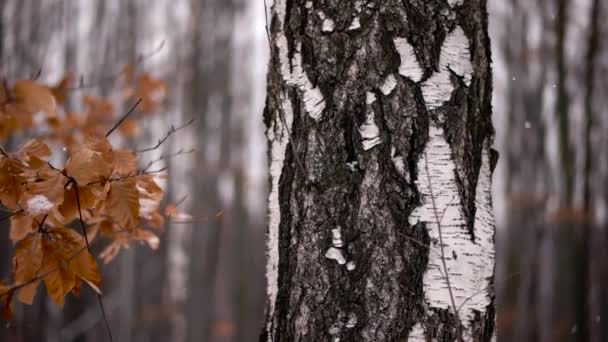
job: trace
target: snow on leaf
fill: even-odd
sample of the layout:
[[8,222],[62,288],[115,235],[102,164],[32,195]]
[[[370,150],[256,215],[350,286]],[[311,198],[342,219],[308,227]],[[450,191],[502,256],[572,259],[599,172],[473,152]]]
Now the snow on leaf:
[[54,205],[46,196],[42,195],[36,195],[27,200],[26,205],[26,210],[29,214],[34,215],[38,215],[48,213],[52,208],[53,210]]

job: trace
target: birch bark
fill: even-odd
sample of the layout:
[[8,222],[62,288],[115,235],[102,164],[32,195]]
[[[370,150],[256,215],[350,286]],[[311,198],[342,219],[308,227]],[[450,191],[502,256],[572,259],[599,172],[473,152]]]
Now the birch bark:
[[494,225],[490,189],[497,154],[492,150],[490,45],[487,33],[487,16],[485,0],[298,1],[276,0],[271,11],[271,57],[265,118],[269,148],[270,174],[267,281],[268,303],[261,341],[490,341],[495,337],[494,279]]

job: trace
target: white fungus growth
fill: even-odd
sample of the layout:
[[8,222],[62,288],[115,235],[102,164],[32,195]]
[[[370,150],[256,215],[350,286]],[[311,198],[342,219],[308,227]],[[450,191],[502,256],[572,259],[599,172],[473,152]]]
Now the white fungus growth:
[[409,44],[406,38],[396,37],[393,41],[398,52],[400,56],[401,62],[399,69],[399,73],[415,82],[419,82],[423,76],[423,71],[419,65],[415,55],[413,47]]
[[325,255],[326,258],[334,260],[339,264],[342,265],[346,264],[346,260],[341,250],[337,248],[333,247],[330,247],[327,251]]
[[331,19],[327,18],[323,20],[322,29],[323,32],[332,32],[334,29],[334,25],[335,27],[334,21]]
[[389,74],[391,75],[388,75],[380,88],[381,92],[385,95],[390,95],[390,94],[394,89],[396,87],[397,83],[395,76],[393,74]]
[[356,266],[356,265],[353,261],[349,261],[348,263],[347,261],[346,267],[348,271],[351,271],[355,270]]
[[26,211],[31,214],[34,215],[44,214],[48,212],[53,209],[54,205],[46,196],[38,194],[34,196],[28,200],[27,199],[26,206]]

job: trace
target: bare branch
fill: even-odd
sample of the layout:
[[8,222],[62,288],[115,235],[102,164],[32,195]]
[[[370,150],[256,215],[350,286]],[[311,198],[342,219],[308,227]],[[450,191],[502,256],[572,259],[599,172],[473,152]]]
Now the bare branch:
[[[83,219],[79,194],[78,185],[74,178],[70,178],[70,182],[73,182],[76,198],[79,217],[79,222],[82,229],[83,234],[85,241],[87,250],[91,253],[87,232],[86,225]],[[113,338],[110,326],[108,321],[106,315],[101,296],[98,292],[97,296],[98,302],[104,323],[109,336],[110,341],[113,342]]]
[[108,132],[105,136],[107,138],[115,129],[119,127],[126,118],[135,110],[137,106],[141,103],[142,99],[140,98],[129,110]]
[[0,217],[0,222],[10,218],[11,217],[15,215],[17,215],[23,212],[25,210],[21,209],[20,210],[13,212],[11,212],[7,214],[4,216]]
[[193,118],[181,125],[176,127],[172,125],[170,129],[167,133],[163,138],[158,140],[158,143],[154,146],[135,151],[137,152],[135,153],[142,153],[152,151],[158,149],[170,136],[178,131],[183,129],[191,125],[196,120]]

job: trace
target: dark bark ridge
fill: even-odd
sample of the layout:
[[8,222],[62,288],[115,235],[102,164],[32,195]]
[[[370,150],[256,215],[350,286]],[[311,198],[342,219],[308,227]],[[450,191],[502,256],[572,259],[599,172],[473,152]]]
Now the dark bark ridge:
[[[278,186],[280,217],[278,232],[278,291],[271,310],[267,310],[267,325],[260,339],[266,341],[406,341],[415,324],[422,324],[426,337],[445,341],[460,340],[465,325],[475,341],[490,341],[494,332],[493,289],[489,289],[490,303],[484,312],[475,312],[473,321],[461,322],[454,308],[432,308],[425,301],[423,278],[429,259],[430,238],[425,223],[411,224],[407,219],[422,200],[416,181],[419,173],[417,164],[428,141],[429,124],[442,126],[453,154],[459,194],[471,241],[475,243],[474,222],[476,208],[475,197],[483,150],[492,142],[490,61],[485,0],[469,0],[455,7],[442,0],[327,1],[286,1],[284,18],[275,8],[272,18],[272,54],[268,83],[268,96],[264,116],[269,132],[287,124],[284,111],[291,110],[292,121]],[[457,72],[450,77],[454,90],[450,99],[437,109],[428,110],[420,85],[439,69],[441,47],[447,35],[457,25],[461,26],[470,43],[472,77],[468,87]],[[290,71],[294,70],[293,57],[300,54],[302,69],[313,87],[318,87],[325,103],[320,118],[314,119],[308,112],[306,91],[285,81],[279,37],[286,37]],[[419,83],[399,74],[400,56],[393,43],[396,37],[407,38],[424,73]],[[371,117],[379,133],[375,144],[366,146],[361,128]],[[395,76],[393,88],[386,91],[386,79]],[[403,158],[404,171],[397,166],[396,158]],[[344,258],[329,256],[331,249]]]

